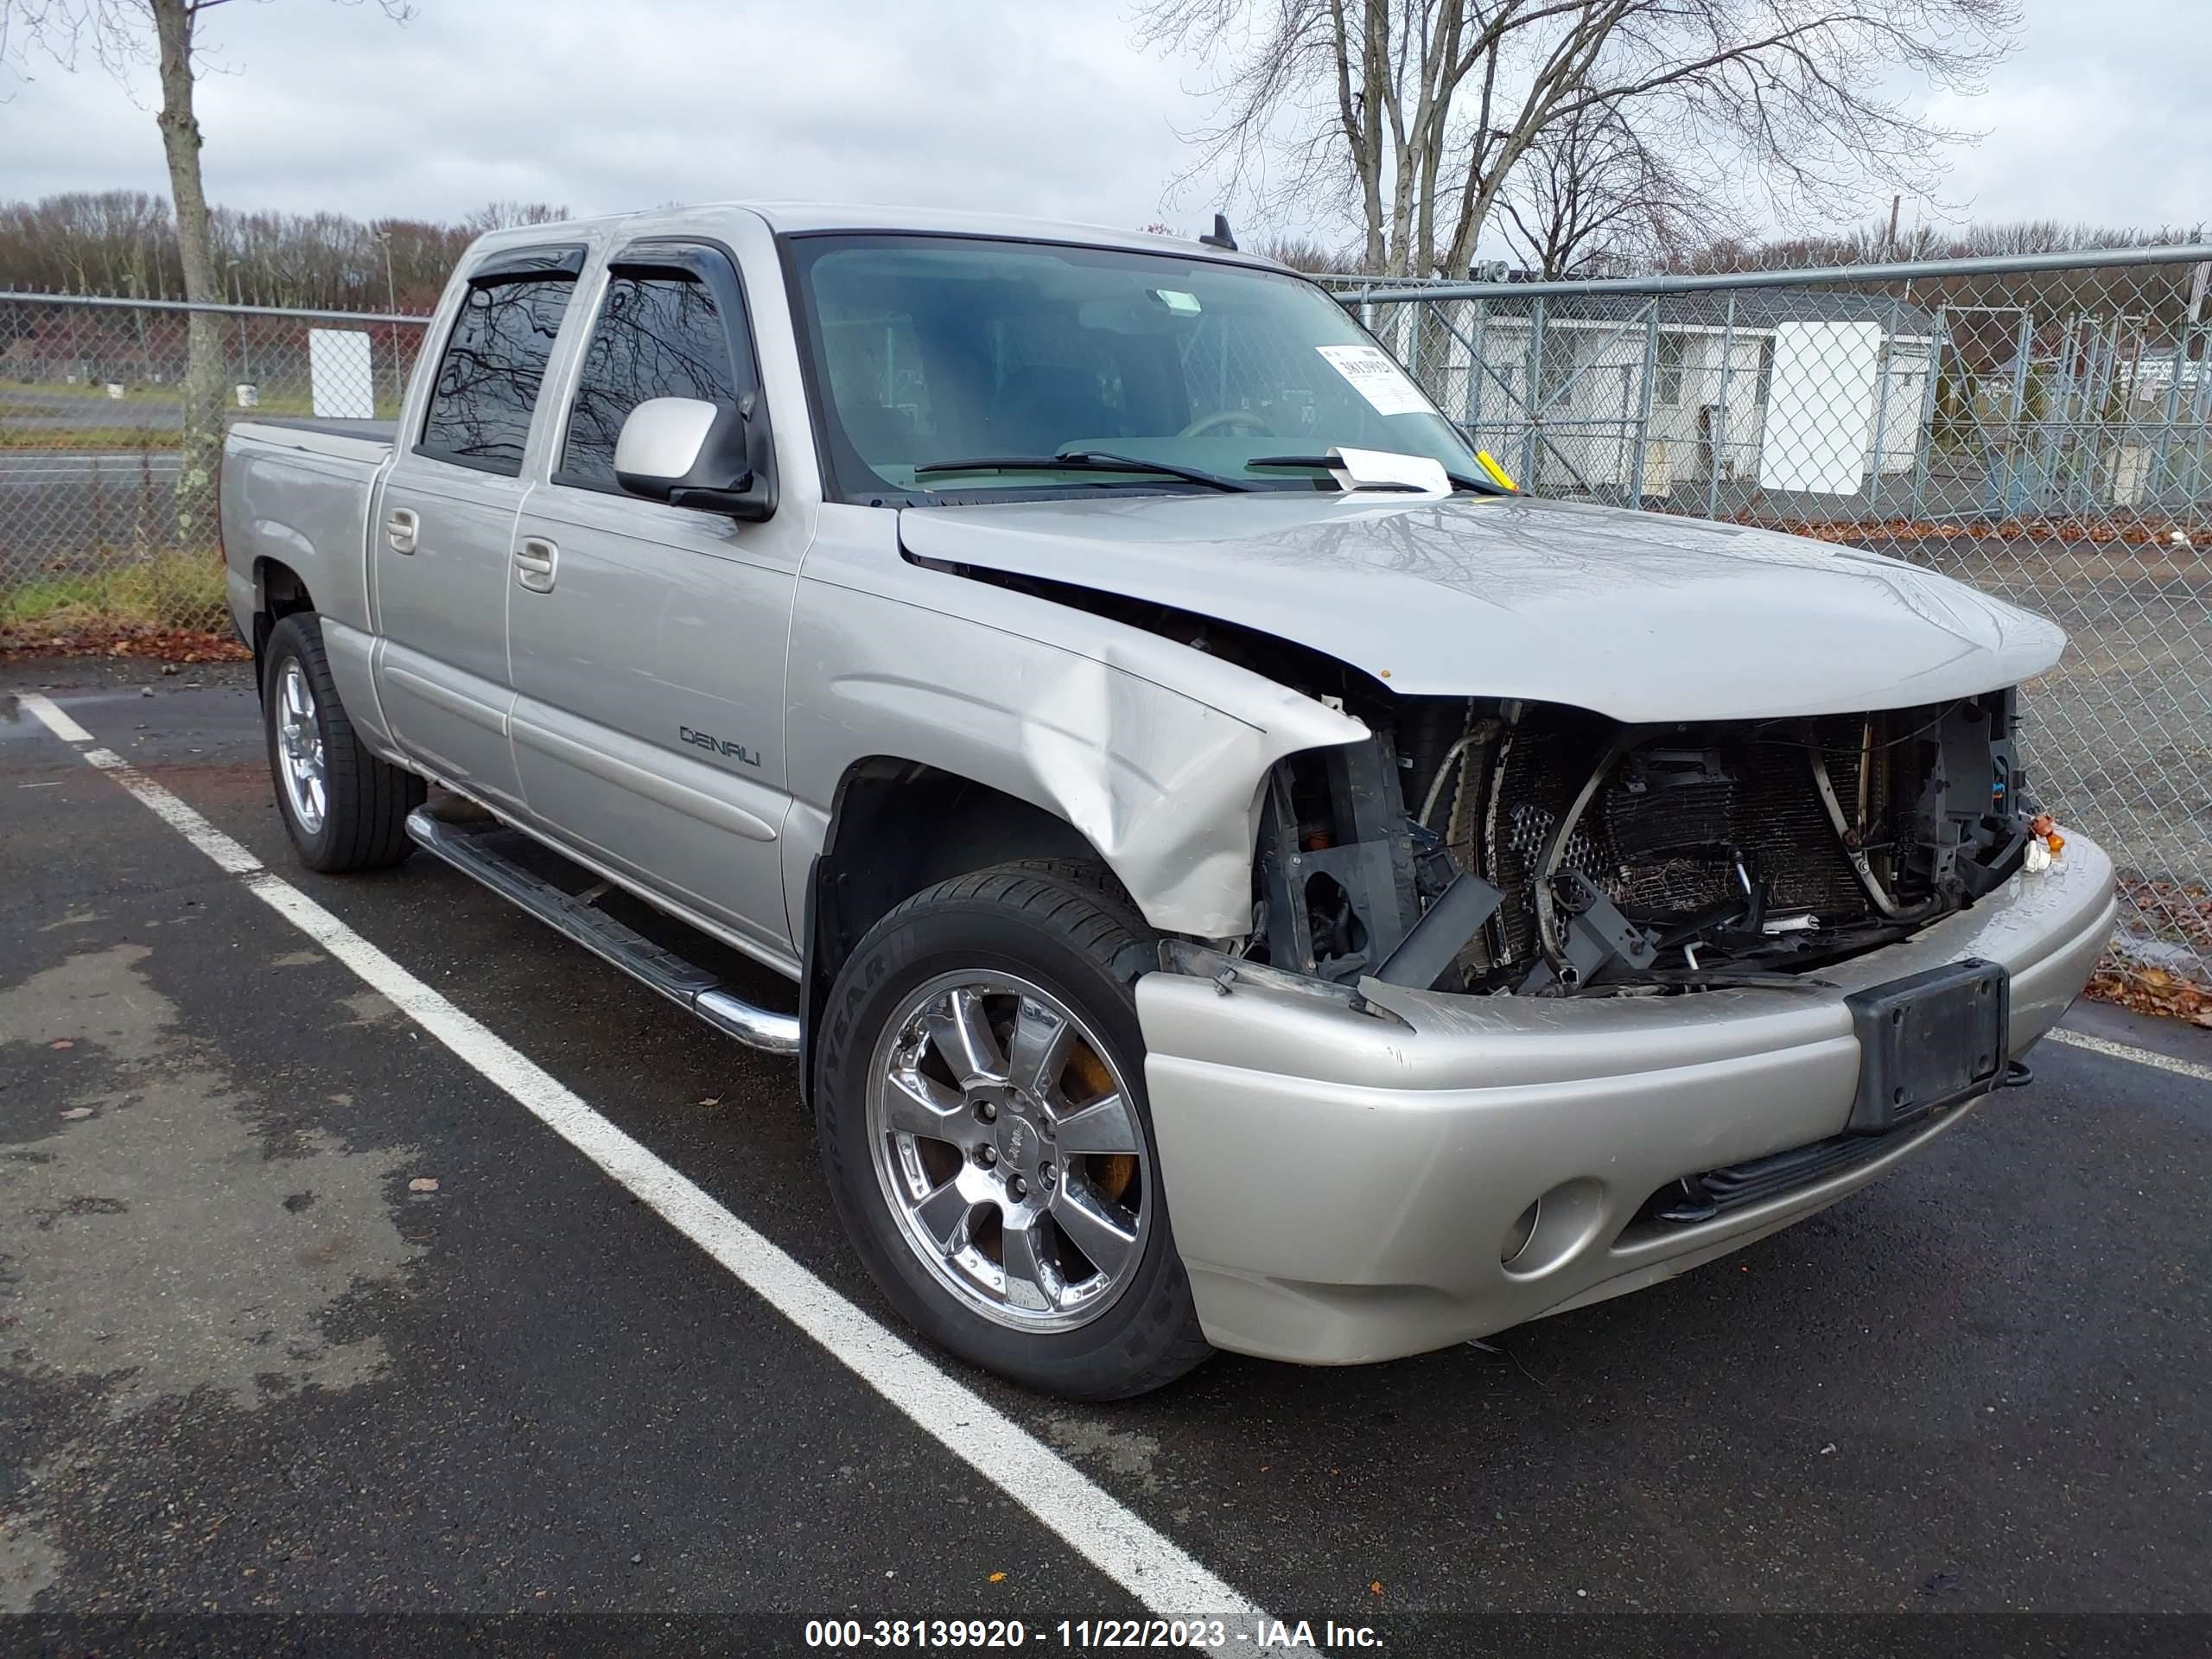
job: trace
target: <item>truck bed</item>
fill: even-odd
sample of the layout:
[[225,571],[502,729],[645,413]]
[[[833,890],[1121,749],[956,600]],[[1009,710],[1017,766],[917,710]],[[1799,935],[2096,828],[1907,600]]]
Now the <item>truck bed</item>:
[[284,565],[308,591],[326,622],[360,629],[367,627],[366,535],[372,496],[397,438],[397,423],[289,417],[235,420],[226,435],[220,496],[223,537],[234,612],[251,602],[262,559]]

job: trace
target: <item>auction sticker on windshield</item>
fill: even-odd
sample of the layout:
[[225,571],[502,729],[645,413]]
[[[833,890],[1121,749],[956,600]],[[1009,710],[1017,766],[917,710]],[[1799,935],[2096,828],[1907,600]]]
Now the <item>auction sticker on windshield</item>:
[[1429,412],[1430,406],[1418,389],[1384,351],[1376,346],[1321,346],[1315,348],[1378,413],[1385,416]]

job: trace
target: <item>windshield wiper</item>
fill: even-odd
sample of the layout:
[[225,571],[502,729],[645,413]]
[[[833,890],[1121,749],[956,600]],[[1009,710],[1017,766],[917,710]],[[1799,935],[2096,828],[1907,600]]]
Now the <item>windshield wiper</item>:
[[[1274,456],[1253,459],[1242,463],[1248,467],[1306,467],[1327,470],[1342,464],[1327,456]],[[1493,482],[1446,468],[1445,475],[1454,488],[1500,496],[1510,493]],[[1418,486],[1404,486],[1368,487],[1393,487],[1414,492]]]
[[1227,492],[1248,492],[1260,487],[1254,483],[1169,462],[1142,460],[1098,451],[1072,451],[1053,455],[980,457],[922,463],[913,468],[917,480],[926,474],[972,471],[1062,471],[1152,474]]

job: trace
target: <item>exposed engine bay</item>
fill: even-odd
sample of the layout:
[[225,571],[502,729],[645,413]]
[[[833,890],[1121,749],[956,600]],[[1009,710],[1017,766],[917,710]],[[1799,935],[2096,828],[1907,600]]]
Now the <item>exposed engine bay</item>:
[[1370,975],[1386,982],[1471,994],[1646,995],[1730,986],[1806,984],[1805,972],[1893,941],[1990,892],[2019,865],[2032,816],[2017,762],[2016,695],[2005,690],[1935,706],[1806,718],[1636,727],[1571,707],[1415,697],[1349,709],[1370,725],[1369,742],[1294,755],[1275,767],[1268,783],[1255,869],[1255,928],[1241,953],[1249,961],[1344,985]]
[[2018,761],[2018,693],[2010,687],[1919,707],[1776,718],[1636,725],[1557,702],[1405,695],[1316,651],[1228,623],[1048,580],[963,568],[966,575],[1108,616],[1251,669],[1360,720],[1372,735],[1365,741],[1295,753],[1273,766],[1263,790],[1249,935],[1207,945],[1169,940],[1165,956],[1181,969],[1217,978],[1230,963],[1282,986],[1352,989],[1363,976],[1413,988],[1480,995],[1660,995],[1733,986],[1818,987],[1809,971],[1901,939],[1997,887],[2020,867],[2039,821]]

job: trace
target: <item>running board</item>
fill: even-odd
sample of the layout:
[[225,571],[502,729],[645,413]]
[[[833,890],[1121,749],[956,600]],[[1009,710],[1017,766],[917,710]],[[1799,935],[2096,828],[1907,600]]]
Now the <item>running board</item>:
[[454,824],[431,816],[427,806],[412,811],[405,823],[409,836],[428,852],[503,896],[560,932],[743,1044],[772,1052],[796,1054],[801,1044],[798,1018],[749,1004],[728,989],[714,973],[654,943],[591,905],[560,889],[503,853],[498,843],[521,835],[493,821],[473,824]]

